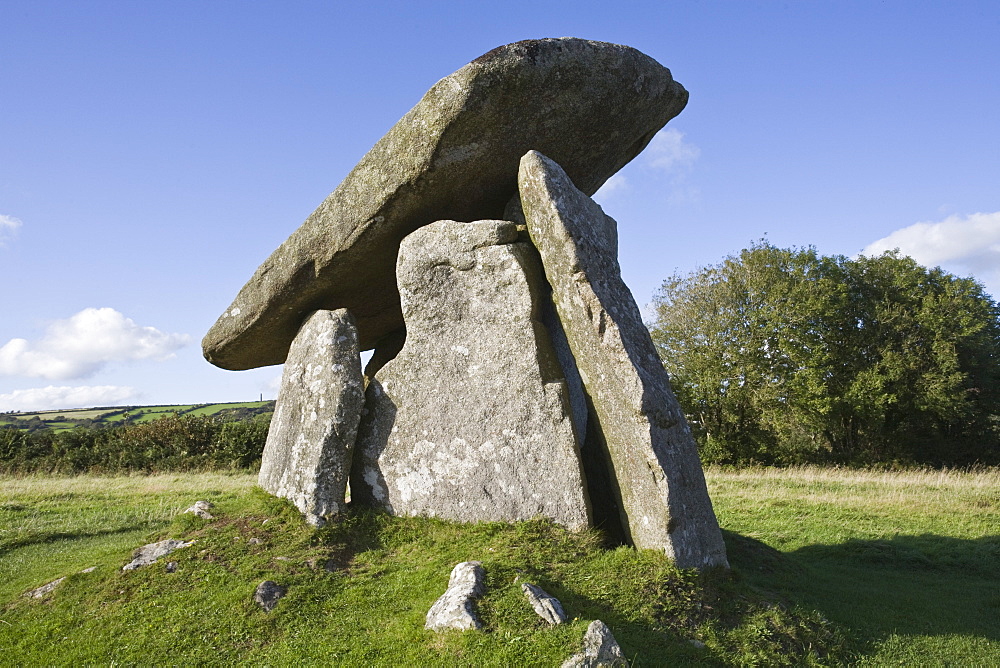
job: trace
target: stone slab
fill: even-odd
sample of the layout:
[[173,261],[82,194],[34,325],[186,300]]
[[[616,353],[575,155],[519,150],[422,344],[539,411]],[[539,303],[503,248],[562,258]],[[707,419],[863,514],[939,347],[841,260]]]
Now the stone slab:
[[316,311],[305,321],[294,340],[283,371],[282,380],[263,454],[258,483],[265,490],[277,496],[290,499],[312,524],[321,525],[324,517],[338,514],[343,509],[358,425],[364,400],[364,387],[354,319],[346,309]]
[[137,569],[141,567],[153,564],[161,558],[171,553],[176,550],[192,545],[194,541],[187,542],[176,539],[167,539],[158,542],[145,545],[139,548],[133,553],[133,557],[131,561],[122,567],[121,571],[128,571]]
[[622,280],[617,259],[617,225],[589,196],[577,189],[560,165],[535,150],[522,157],[519,175],[520,197],[530,237],[539,251],[558,314],[595,414],[591,417],[603,434],[628,537],[638,547],[664,550],[680,567],[728,566],[725,549],[708,493],[695,442],[632,295]]
[[413,233],[401,246],[397,270],[407,337],[400,353],[380,369],[369,382],[351,481],[352,501],[402,515],[427,515],[462,521],[517,521],[542,516],[574,529],[589,525],[588,506],[566,385],[548,334],[539,319],[541,272],[533,248],[517,239],[515,224],[503,221],[438,221]]

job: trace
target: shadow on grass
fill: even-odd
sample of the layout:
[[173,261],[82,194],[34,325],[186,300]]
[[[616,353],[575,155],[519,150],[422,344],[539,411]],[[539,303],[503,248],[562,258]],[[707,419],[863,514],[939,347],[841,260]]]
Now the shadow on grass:
[[890,635],[909,636],[967,635],[1000,642],[1000,535],[967,540],[935,535],[900,535],[884,540],[850,540],[836,545],[810,545],[785,554],[747,536],[724,531],[732,567],[748,584],[790,603],[814,608],[850,632],[853,651],[864,655]]
[[[729,665],[709,648],[696,648],[690,642],[691,632],[686,635],[663,624],[655,624],[636,618],[634,614],[628,614],[607,601],[602,601],[575,590],[571,585],[534,577],[536,583],[559,600],[570,619],[601,620],[613,631],[613,635],[624,651],[631,665],[635,666],[654,665],[691,665],[722,666]],[[534,620],[537,625],[544,626],[539,620]]]
[[689,665],[722,666],[731,665],[708,648],[699,649],[690,644],[690,639],[676,632],[659,627],[622,615],[612,607],[587,597],[569,594],[565,596],[564,604],[576,615],[588,619],[599,619],[608,625],[632,666],[655,665]]
[[55,543],[122,534],[149,529],[153,527],[154,523],[142,522],[137,524],[110,529],[91,531],[66,531],[38,532],[22,537],[7,540],[0,548],[0,558],[18,549],[34,545]]

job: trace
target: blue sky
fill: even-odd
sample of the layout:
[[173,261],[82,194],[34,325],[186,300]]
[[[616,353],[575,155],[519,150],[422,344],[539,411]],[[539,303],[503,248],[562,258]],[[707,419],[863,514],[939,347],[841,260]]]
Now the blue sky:
[[853,255],[897,246],[923,263],[978,278],[994,296],[1000,293],[1000,3],[993,2],[518,2],[64,2],[0,0],[0,411],[117,404],[237,401],[275,397],[280,367],[233,373],[214,368],[201,358],[200,339],[256,268],[338,184],[359,159],[437,80],[497,45],[528,38],[570,36],[628,44],[659,60],[691,93],[688,108],[596,196],[619,224],[623,276],[643,305],[668,275],[715,263],[764,236],[777,246],[816,246],[820,253]]

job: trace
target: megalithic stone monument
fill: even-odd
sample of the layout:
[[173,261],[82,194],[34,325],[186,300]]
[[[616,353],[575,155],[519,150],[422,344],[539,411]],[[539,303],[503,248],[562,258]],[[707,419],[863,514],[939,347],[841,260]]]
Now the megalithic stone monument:
[[[462,521],[516,521],[542,516],[575,530],[597,525],[610,540],[663,551],[683,567],[726,566],[726,554],[690,431],[617,264],[617,227],[588,196],[640,152],[662,126],[684,108],[688,94],[664,66],[630,47],[570,38],[521,41],[495,49],[441,80],[376,144],[329,197],[258,269],[203,339],[203,354],[214,365],[233,370],[287,363],[258,478],[262,488],[291,500],[316,525],[342,511],[349,477],[352,501],[401,515],[429,515]],[[363,376],[358,351],[377,348]]]
[[303,319],[314,310],[348,308],[356,318],[362,351],[403,325],[395,279],[395,263],[400,241],[416,229],[437,220],[477,220],[501,218],[507,201],[516,193],[517,162],[528,149],[540,150],[559,162],[583,191],[591,194],[646,146],[657,131],[686,105],[688,94],[665,67],[631,47],[572,38],[523,41],[496,48],[438,82],[362,159],[338,187],[259,268],[202,340],[205,359],[224,369],[239,370],[282,363]]
[[681,567],[728,566],[725,549],[706,486],[696,444],[632,295],[621,278],[617,257],[617,225],[590,197],[579,191],[559,165],[535,150],[522,157],[519,174],[520,198],[529,234],[539,252],[546,275],[552,287],[553,300],[596,415],[597,426],[603,433],[609,460],[619,490],[625,526],[636,547],[662,549]]

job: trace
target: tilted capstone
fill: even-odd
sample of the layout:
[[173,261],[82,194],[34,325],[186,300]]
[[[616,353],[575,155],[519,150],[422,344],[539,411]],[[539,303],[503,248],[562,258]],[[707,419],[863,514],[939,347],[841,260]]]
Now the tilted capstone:
[[401,244],[397,272],[407,337],[400,353],[377,372],[368,386],[351,479],[352,500],[400,515],[428,515],[463,521],[512,521],[544,516],[573,529],[588,527],[588,506],[565,381],[539,314],[541,274],[533,248],[518,240],[515,224],[504,221],[436,222],[413,233]]
[[527,40],[496,48],[438,82],[362,159],[338,187],[257,270],[202,340],[205,359],[222,368],[238,370],[282,363],[303,319],[317,309],[349,308],[357,320],[362,351],[403,325],[394,272],[400,240],[420,227],[439,219],[472,220],[502,217],[505,203],[516,193],[518,160],[529,149],[539,149],[560,162],[581,189],[591,194],[646,146],[657,131],[686,105],[687,93],[658,62],[631,47],[572,38]]

